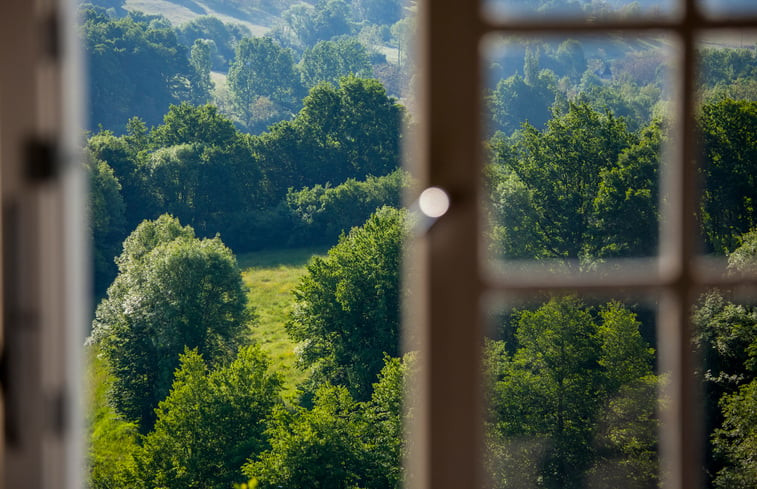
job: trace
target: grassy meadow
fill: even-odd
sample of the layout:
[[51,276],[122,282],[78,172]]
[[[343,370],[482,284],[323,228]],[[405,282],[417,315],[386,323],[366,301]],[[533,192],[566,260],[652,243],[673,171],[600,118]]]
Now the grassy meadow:
[[286,395],[294,395],[294,387],[306,378],[306,374],[296,367],[294,350],[295,346],[286,333],[285,325],[293,304],[292,291],[306,271],[306,266],[311,257],[317,255],[325,255],[326,249],[299,249],[269,250],[239,255],[238,260],[245,285],[249,290],[248,295],[249,303],[256,313],[255,325],[251,328],[252,338],[270,357],[273,366],[283,377],[287,390]]

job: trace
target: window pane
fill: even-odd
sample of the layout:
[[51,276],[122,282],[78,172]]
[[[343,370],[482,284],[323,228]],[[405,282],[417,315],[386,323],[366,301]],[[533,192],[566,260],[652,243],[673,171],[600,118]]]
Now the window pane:
[[672,0],[655,1],[651,0],[634,1],[620,0],[614,0],[602,2],[583,0],[485,0],[484,5],[486,13],[496,18],[500,17],[504,19],[513,18],[553,18],[557,20],[567,18],[583,19],[614,18],[620,18],[624,19],[638,17],[670,15],[677,11],[678,3]]
[[663,38],[626,38],[616,36],[599,38],[563,38],[557,39],[489,38],[484,46],[485,87],[484,94],[484,122],[488,163],[485,174],[488,211],[488,256],[493,259],[516,260],[571,260],[586,269],[607,259],[649,257],[657,255],[659,218],[659,175],[663,151],[668,139],[670,92],[668,80],[668,44]]
[[717,256],[725,256],[737,248],[743,236],[757,226],[757,146],[754,141],[757,130],[757,58],[752,47],[757,39],[754,31],[733,31],[725,35],[705,37],[699,44],[699,99],[698,132],[701,196],[698,212],[703,252]]
[[713,16],[714,17],[732,17],[746,14],[757,15],[757,4],[751,0],[699,0],[705,13]]
[[598,298],[544,295],[541,300],[534,299],[493,309],[490,318],[491,332],[485,343],[484,372],[487,391],[486,464],[491,488],[628,488],[657,487],[659,479],[658,443],[658,393],[664,381],[656,366],[656,317],[654,304],[629,298]]

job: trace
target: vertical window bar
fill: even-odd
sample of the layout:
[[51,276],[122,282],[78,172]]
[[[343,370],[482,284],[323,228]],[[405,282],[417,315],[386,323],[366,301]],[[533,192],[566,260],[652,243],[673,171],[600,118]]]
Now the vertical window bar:
[[478,47],[479,35],[478,3],[449,0],[430,0],[423,3],[419,12],[420,58],[422,79],[419,91],[419,143],[422,174],[418,175],[422,187],[439,186],[450,195],[450,209],[420,240],[422,267],[426,269],[413,295],[422,298],[414,317],[425,319],[415,326],[421,338],[421,398],[415,418],[417,436],[413,441],[411,487],[440,489],[483,486],[481,465],[482,443],[481,430],[482,396],[479,384],[480,349],[478,256],[479,214],[479,81]]
[[675,128],[674,142],[676,149],[667,163],[670,167],[665,182],[669,205],[661,234],[663,242],[661,265],[668,265],[672,275],[661,301],[660,359],[662,370],[669,373],[669,381],[663,392],[666,405],[661,414],[662,425],[661,440],[662,472],[661,477],[664,487],[678,489],[701,487],[700,452],[701,431],[698,415],[699,400],[695,394],[694,367],[691,345],[691,303],[694,296],[694,281],[693,265],[695,261],[697,237],[695,215],[696,208],[695,85],[697,77],[694,45],[699,21],[696,0],[684,0],[682,21],[677,30],[680,44],[677,58],[676,89],[677,97],[673,123]]

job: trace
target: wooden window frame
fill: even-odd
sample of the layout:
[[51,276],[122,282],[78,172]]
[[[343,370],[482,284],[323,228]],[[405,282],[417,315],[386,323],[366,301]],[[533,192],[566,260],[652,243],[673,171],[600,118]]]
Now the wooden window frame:
[[[449,192],[453,206],[425,235],[417,238],[408,254],[415,273],[408,277],[414,296],[407,308],[406,321],[420,350],[421,373],[414,390],[415,421],[410,427],[409,487],[441,489],[484,487],[481,376],[482,299],[491,294],[529,294],[546,290],[592,292],[623,288],[661,296],[660,357],[671,378],[668,409],[663,413],[662,454],[665,487],[673,489],[700,487],[700,434],[688,319],[693,296],[701,287],[757,284],[755,277],[727,277],[708,271],[694,247],[696,194],[694,115],[695,44],[699,34],[727,29],[757,28],[757,17],[714,19],[700,15],[695,0],[682,0],[679,13],[666,18],[595,21],[590,23],[555,20],[507,21],[485,18],[477,1],[425,0],[419,3],[419,131],[411,160],[423,186],[440,186]],[[481,265],[481,132],[479,127],[481,86],[479,45],[486,34],[599,34],[607,32],[666,33],[679,43],[676,116],[677,149],[667,162],[662,191],[670,197],[661,234],[661,254],[644,272],[561,278],[547,276],[501,277]],[[82,488],[83,464],[81,385],[82,344],[88,310],[84,198],[85,185],[75,157],[82,127],[80,61],[76,38],[76,2],[72,0],[4,0],[0,12],[0,177],[2,250],[0,308],[3,320],[3,401],[2,486],[17,489]],[[54,174],[28,172],[30,154],[50,154],[51,147],[57,156]]]
[[[697,202],[695,115],[695,48],[699,36],[729,29],[757,28],[757,17],[711,18],[700,14],[696,0],[682,0],[669,16],[584,21],[580,19],[506,19],[486,17],[479,2],[461,2],[453,0],[425,0],[419,8],[419,136],[411,160],[422,187],[439,186],[451,195],[451,208],[427,234],[414,240],[407,258],[416,273],[407,278],[413,289],[413,300],[408,306],[406,325],[421,351],[421,373],[414,386],[414,421],[408,428],[410,438],[409,487],[420,489],[484,488],[481,365],[484,299],[489,296],[527,295],[543,292],[605,293],[621,290],[659,296],[659,367],[669,375],[665,409],[661,413],[661,476],[666,489],[701,488],[703,436],[691,345],[690,305],[698,292],[709,286],[757,285],[756,277],[729,277],[707,266],[695,247],[698,235],[694,216]],[[481,82],[480,45],[488,34],[551,36],[558,35],[599,35],[608,33],[635,35],[664,35],[676,42],[674,86],[675,99],[672,134],[676,142],[667,155],[660,187],[669,200],[663,210],[659,256],[615,273],[560,276],[539,273],[498,275],[484,265],[481,194]]]

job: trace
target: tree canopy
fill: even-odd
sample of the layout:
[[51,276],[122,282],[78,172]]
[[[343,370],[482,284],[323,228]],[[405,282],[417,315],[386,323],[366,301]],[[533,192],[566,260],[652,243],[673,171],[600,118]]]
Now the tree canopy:
[[137,13],[131,13],[120,19],[112,19],[101,9],[89,8],[84,10],[81,25],[84,48],[88,59],[88,74],[90,101],[88,127],[95,128],[101,125],[118,133],[123,133],[128,120],[136,115],[151,125],[158,123],[170,104],[189,98],[189,81],[197,76],[194,68],[188,61],[187,48],[180,44],[171,25]]
[[233,483],[245,482],[241,469],[247,457],[261,452],[268,447],[265,421],[280,401],[278,395],[281,385],[280,377],[270,371],[267,359],[258,347],[244,347],[229,365],[211,370],[197,350],[187,350],[181,355],[170,393],[158,406],[155,427],[145,438],[142,449],[137,458],[137,477],[145,487],[159,487],[169,489],[193,487],[212,489],[229,489]]
[[119,275],[108,289],[108,296],[98,305],[93,326],[93,338],[107,359],[114,376],[111,398],[118,412],[138,424],[143,433],[149,431],[155,420],[155,407],[168,394],[179,358],[185,347],[196,348],[206,358],[216,364],[230,360],[245,337],[241,334],[249,318],[244,290],[234,257],[218,238],[198,240],[190,227],[182,227],[176,219],[165,215],[155,221],[145,221],[126,240],[123,253],[118,257]]
[[[489,344],[487,361],[491,385],[489,445],[495,459],[490,462],[495,487],[508,488],[536,486],[539,480],[546,487],[562,488],[583,487],[588,478],[619,477],[625,487],[657,487],[656,446],[656,379],[653,373],[653,351],[639,333],[640,324],[635,315],[619,303],[609,303],[596,312],[574,297],[552,299],[538,308],[518,311],[512,318],[514,345]],[[630,416],[637,416],[632,424],[624,421]],[[623,436],[635,438],[631,446]],[[633,467],[629,474],[622,466]],[[629,485],[635,478],[637,485]]]
[[384,355],[397,356],[399,351],[399,339],[400,263],[405,223],[403,212],[385,206],[375,213],[362,227],[354,228],[323,258],[315,258],[308,266],[308,272],[294,292],[297,305],[286,328],[292,338],[301,343],[300,358],[303,363],[313,367],[322,379],[345,386],[359,400],[369,399],[372,384],[382,367]]

